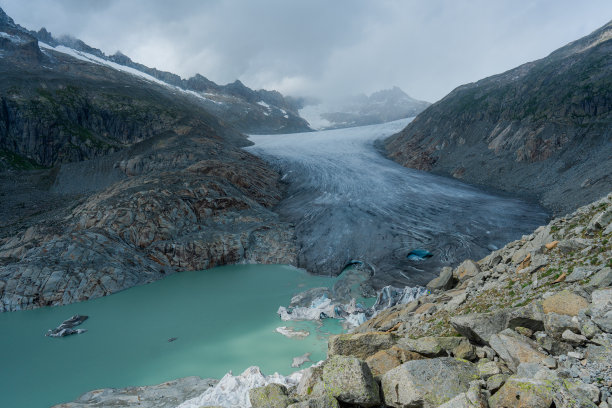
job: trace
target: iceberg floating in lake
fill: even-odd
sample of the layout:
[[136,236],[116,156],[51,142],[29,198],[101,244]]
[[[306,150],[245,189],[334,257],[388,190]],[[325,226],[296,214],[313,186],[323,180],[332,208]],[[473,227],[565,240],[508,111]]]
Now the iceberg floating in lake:
[[86,316],[77,314],[66,320],[54,329],[49,329],[45,335],[49,337],[62,337],[74,334],[79,334],[83,333],[87,331],[86,329],[74,329],[72,328],[79,325],[89,318]]

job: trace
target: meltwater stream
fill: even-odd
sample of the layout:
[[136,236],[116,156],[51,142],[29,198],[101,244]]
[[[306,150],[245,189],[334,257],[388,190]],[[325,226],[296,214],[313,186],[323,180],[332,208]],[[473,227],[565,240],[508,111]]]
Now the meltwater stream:
[[[479,259],[491,251],[545,223],[547,215],[541,208],[516,199],[490,194],[459,181],[406,168],[386,158],[376,150],[374,143],[403,129],[410,122],[410,118],[385,124],[318,132],[276,135],[253,135],[249,137],[254,143],[249,150],[267,160],[278,169],[288,186],[288,196],[277,209],[283,217],[295,225],[300,248],[298,266],[319,274],[336,275],[353,259],[370,263],[377,270],[371,283],[378,288],[387,284],[398,286],[424,284],[436,274],[440,266],[454,264],[466,258]],[[432,258],[419,262],[406,259],[413,249],[424,249],[434,254]]]
[[[24,311],[0,313],[0,408],[47,408],[55,404],[73,400],[85,392],[100,388],[158,384],[173,379],[195,375],[205,378],[221,378],[231,369],[236,376],[251,365],[258,365],[265,374],[277,372],[286,375],[297,370],[291,367],[292,359],[309,352],[312,361],[324,360],[327,349],[327,333],[341,331],[340,322],[327,318],[319,328],[314,322],[281,322],[276,312],[280,305],[287,305],[294,294],[313,287],[331,286],[335,280],[310,275],[293,267],[280,265],[236,265],[175,274],[155,283],[129,289],[109,296],[75,304]],[[75,314],[89,315],[89,319],[77,328],[88,329],[86,333],[60,338],[44,337],[45,332]],[[290,339],[274,331],[279,326],[293,326],[297,330],[307,330],[311,334],[303,339]]]

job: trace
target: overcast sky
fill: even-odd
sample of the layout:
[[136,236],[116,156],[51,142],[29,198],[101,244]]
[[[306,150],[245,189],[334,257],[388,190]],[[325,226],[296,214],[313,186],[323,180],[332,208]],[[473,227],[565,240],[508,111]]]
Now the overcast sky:
[[612,19],[612,0],[606,0],[370,0],[85,0],[0,0],[0,6],[18,23],[29,29],[47,28],[54,35],[69,34],[110,55],[119,49],[137,62],[188,77],[198,72],[221,85],[239,79],[252,88],[276,89],[286,94],[327,98],[361,92],[369,93],[396,85],[412,96],[434,102],[459,85],[510,69],[522,63],[543,57],[555,49],[591,32]]

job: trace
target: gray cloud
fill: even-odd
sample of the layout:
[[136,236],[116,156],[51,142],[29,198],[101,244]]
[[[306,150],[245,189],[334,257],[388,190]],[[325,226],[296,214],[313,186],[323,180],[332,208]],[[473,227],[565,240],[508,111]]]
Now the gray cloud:
[[360,92],[367,93],[397,85],[416,98],[432,101],[438,100],[458,85],[506,70],[525,62],[543,57],[555,49],[594,30],[612,18],[612,2],[605,0],[578,2],[574,0],[495,0],[460,1],[452,0],[403,1],[399,0],[293,0],[181,0],[168,1],[154,0],[0,0],[0,6],[19,23],[31,29],[45,27],[55,35],[70,34],[107,53],[120,50],[136,61],[188,77],[198,72],[219,83],[226,83],[237,79],[254,88],[277,89],[286,94],[332,98]]

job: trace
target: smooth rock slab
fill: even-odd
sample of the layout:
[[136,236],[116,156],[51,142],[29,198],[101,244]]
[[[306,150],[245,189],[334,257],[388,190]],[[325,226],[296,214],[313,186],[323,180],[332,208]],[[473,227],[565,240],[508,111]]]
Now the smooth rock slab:
[[437,407],[469,389],[470,382],[478,377],[478,372],[474,364],[453,358],[445,357],[433,359],[409,361],[384,374],[381,381],[385,404],[397,408],[419,407],[428,408]]
[[322,379],[325,392],[327,396],[335,398],[341,402],[367,407],[378,405],[380,401],[379,387],[377,383],[374,379],[366,363],[354,357],[340,356],[332,356],[326,362],[323,368]]

